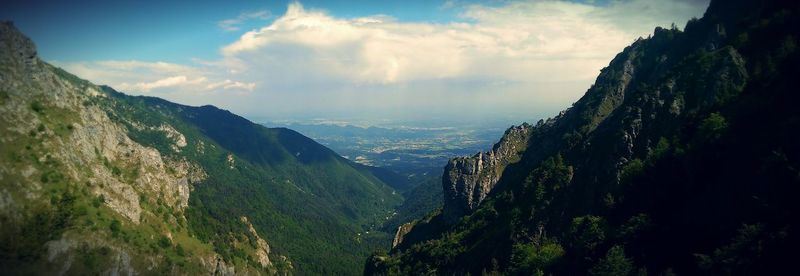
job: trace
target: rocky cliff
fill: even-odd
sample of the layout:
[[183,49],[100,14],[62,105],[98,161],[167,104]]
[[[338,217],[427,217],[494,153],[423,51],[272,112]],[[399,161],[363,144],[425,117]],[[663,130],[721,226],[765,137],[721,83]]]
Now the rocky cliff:
[[[373,230],[401,200],[400,196],[368,169],[347,160],[309,138],[286,128],[267,128],[227,111],[211,106],[196,107],[177,104],[159,98],[127,95],[107,86],[98,86],[40,60],[32,42],[7,21],[0,26],[0,215],[0,274],[286,274],[355,274],[361,269],[362,260],[376,245],[391,242],[391,234]],[[361,241],[353,242],[354,233],[360,233]],[[336,254],[320,249],[337,250]]]
[[735,1],[712,1],[704,18],[689,21],[684,30],[656,28],[651,37],[639,39],[616,56],[603,71],[581,99],[553,119],[542,120],[529,130],[527,144],[516,161],[507,163],[499,175],[481,178],[483,155],[451,161],[445,175],[445,210],[407,232],[403,243],[385,256],[373,256],[365,267],[373,274],[476,274],[553,275],[712,274],[778,274],[792,270],[789,256],[800,243],[796,221],[788,218],[798,215],[800,208],[793,196],[798,190],[800,150],[795,141],[800,138],[800,115],[794,103],[798,100],[794,80],[799,63],[797,27],[800,23],[800,4],[794,1]]
[[[108,252],[107,257],[121,260],[112,271],[128,274],[135,273],[137,262],[154,262],[164,257],[157,254],[145,257],[129,250],[106,235],[93,235],[90,230],[111,221],[114,231],[143,224],[162,227],[161,216],[149,205],[174,210],[165,222],[186,221],[182,214],[187,205],[192,185],[203,180],[206,175],[201,167],[184,159],[168,158],[152,148],[142,146],[129,138],[124,127],[114,122],[100,106],[90,104],[93,98],[104,97],[97,86],[64,78],[61,71],[43,62],[38,58],[34,44],[9,22],[1,22],[0,27],[0,90],[2,101],[0,108],[0,122],[3,157],[0,161],[1,192],[4,199],[0,207],[0,213],[4,222],[3,236],[18,231],[25,231],[24,226],[35,221],[36,216],[60,214],[63,220],[88,215],[79,226],[67,221],[36,226],[50,228],[39,231],[65,232],[59,239],[51,241],[34,233],[19,233],[30,239],[27,243],[9,242],[7,246],[26,246],[34,252],[11,252],[9,248],[4,248],[4,264],[12,264],[20,260],[15,258],[36,258],[37,248],[45,250],[52,272],[82,271],[71,264],[81,251],[103,250]],[[212,250],[198,254],[196,261],[216,255]],[[160,235],[173,235],[165,229],[154,233]],[[22,266],[19,271],[31,268]],[[4,272],[13,267],[3,267]]]
[[527,147],[531,126],[524,124],[519,126],[513,126],[506,131],[500,141],[494,145],[491,151],[479,153],[471,157],[462,157],[451,159],[445,167],[442,179],[442,187],[444,192],[443,209],[443,214],[448,221],[453,221],[469,213],[476,208],[489,193],[498,181],[507,165],[519,161],[521,152]]
[[249,223],[251,238],[235,238],[241,242],[254,240],[253,255],[260,267],[232,264],[211,247],[196,238],[187,227],[187,210],[192,191],[208,178],[208,173],[199,163],[183,156],[145,145],[131,138],[130,129],[145,129],[166,142],[174,153],[187,148],[187,137],[171,125],[163,121],[158,127],[146,126],[117,115],[123,110],[110,107],[107,103],[110,99],[104,89],[67,73],[40,60],[33,42],[17,30],[11,22],[0,22],[0,168],[0,241],[0,274],[89,274],[190,273],[231,275],[237,273],[276,273],[268,256],[270,247],[258,235]]
[[413,227],[413,223],[409,222],[410,223],[405,223],[399,226],[396,231],[395,235],[392,242],[392,248],[396,247],[402,243],[405,235],[409,233]]

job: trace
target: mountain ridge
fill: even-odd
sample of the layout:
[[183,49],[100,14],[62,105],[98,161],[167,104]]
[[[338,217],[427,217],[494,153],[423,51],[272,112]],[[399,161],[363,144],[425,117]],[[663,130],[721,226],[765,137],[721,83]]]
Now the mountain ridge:
[[107,86],[98,86],[40,60],[33,43],[8,21],[0,24],[0,130],[0,199],[0,220],[4,226],[0,232],[0,271],[5,274],[181,273],[194,274],[356,274],[362,260],[372,249],[392,242],[389,234],[371,230],[381,223],[402,198],[368,170],[341,157],[310,139],[288,129],[267,129],[230,112],[211,106],[191,107],[152,97],[128,96]]
[[[476,208],[455,221],[443,219],[445,211],[437,211],[420,220],[413,227],[389,253],[373,255],[365,264],[365,274],[574,274],[623,275],[648,273],[665,274],[721,274],[790,272],[789,249],[798,244],[797,225],[788,218],[796,215],[798,207],[790,198],[797,190],[798,151],[793,141],[798,137],[796,108],[790,105],[797,97],[789,84],[798,64],[797,43],[798,3],[789,1],[743,1],[712,1],[704,17],[689,21],[684,30],[656,28],[652,37],[635,41],[614,58],[580,100],[554,118],[538,122],[531,131],[528,146],[519,160],[506,166],[496,184]],[[445,180],[442,185],[446,190],[451,184]]]

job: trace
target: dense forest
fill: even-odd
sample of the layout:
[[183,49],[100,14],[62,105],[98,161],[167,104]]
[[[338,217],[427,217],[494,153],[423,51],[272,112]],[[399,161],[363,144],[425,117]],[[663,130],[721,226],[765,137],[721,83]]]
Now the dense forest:
[[527,275],[596,275],[751,274],[778,275],[793,271],[794,250],[800,245],[797,195],[800,190],[800,112],[795,80],[800,62],[797,49],[800,20],[800,5],[795,1],[714,1],[702,18],[689,21],[683,30],[656,28],[653,36],[638,40],[615,57],[581,99],[557,117],[536,123],[520,161],[508,166],[488,197],[471,213],[452,223],[442,218],[441,209],[417,221],[402,243],[387,253],[375,253],[366,263],[365,274],[478,274],[493,273]]
[[[277,254],[289,256],[296,272],[321,273],[342,273],[359,266],[358,256],[387,244],[388,234],[377,231],[368,231],[377,228],[401,197],[392,195],[392,190],[363,166],[352,163],[312,140],[289,129],[263,127],[231,113],[212,106],[194,107],[182,106],[157,98],[127,96],[108,87],[103,87],[106,93],[113,96],[100,104],[109,108],[118,121],[158,126],[167,122],[185,135],[188,143],[204,143],[202,151],[184,151],[179,153],[198,162],[206,171],[209,177],[194,188],[186,214],[187,223],[192,235],[212,244],[217,252],[227,261],[248,260],[245,250],[235,247],[237,233],[247,233],[247,227],[238,218],[246,215],[260,233],[269,233],[270,244]],[[154,128],[148,129],[128,124],[131,139],[164,152],[171,152],[170,139]],[[342,252],[335,256],[325,252]]]

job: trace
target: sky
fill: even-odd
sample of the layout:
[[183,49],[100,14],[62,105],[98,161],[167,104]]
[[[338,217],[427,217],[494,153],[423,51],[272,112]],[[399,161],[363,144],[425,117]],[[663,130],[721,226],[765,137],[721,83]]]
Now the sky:
[[97,84],[105,84],[128,94],[154,96],[189,105],[214,105],[255,120],[330,118],[361,120],[434,120],[488,118],[512,118],[531,122],[557,114],[582,96],[600,72],[618,52],[638,38],[650,35],[656,26],[684,25],[691,17],[702,17],[709,0],[599,0],[461,1],[457,0],[423,1],[82,1],[14,1],[2,4],[0,20],[11,20],[36,43],[42,59]]

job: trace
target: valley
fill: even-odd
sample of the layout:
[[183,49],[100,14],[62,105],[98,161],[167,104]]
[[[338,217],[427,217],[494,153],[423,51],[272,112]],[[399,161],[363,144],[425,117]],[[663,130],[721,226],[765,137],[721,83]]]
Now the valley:
[[424,216],[431,211],[441,207],[443,195],[441,185],[442,169],[451,158],[488,150],[514,119],[508,119],[482,122],[478,124],[474,121],[420,122],[392,122],[385,119],[367,126],[340,120],[328,120],[319,119],[290,122],[271,122],[262,124],[271,127],[286,127],[297,131],[334,150],[345,158],[363,165],[374,166],[396,173],[392,180],[384,180],[388,183],[396,183],[395,187],[404,198],[404,202],[394,211],[387,221],[378,226],[382,231],[393,234],[399,225]]
[[332,149],[347,159],[361,164],[386,168],[410,176],[418,174],[436,174],[450,158],[487,150],[509,125],[521,123],[513,119],[501,120],[480,123],[452,121],[435,123],[427,122],[394,122],[383,120],[379,124],[361,125],[341,120],[327,120],[319,119],[290,122],[267,122],[262,124],[271,127],[286,127],[297,131]]
[[656,27],[652,36],[636,40],[613,58],[582,98],[553,118],[508,129],[491,151],[449,160],[442,176],[443,207],[400,227],[390,251],[373,254],[365,263],[366,275],[478,274],[499,275],[774,275],[793,270],[794,248],[800,245],[796,217],[800,208],[794,198],[797,193],[800,128],[796,104],[798,96],[792,80],[798,69],[797,35],[800,7],[795,1],[712,1],[703,18],[689,20],[684,29]]
[[46,1],[41,5],[3,3],[0,20],[0,275],[719,275],[792,275],[800,241],[800,121],[796,76],[800,76],[800,2],[785,0],[685,0],[438,2],[433,1],[309,3],[275,1],[258,8],[247,2],[143,5],[120,0],[120,8],[80,1],[66,4]]

